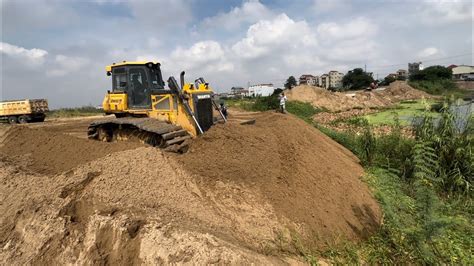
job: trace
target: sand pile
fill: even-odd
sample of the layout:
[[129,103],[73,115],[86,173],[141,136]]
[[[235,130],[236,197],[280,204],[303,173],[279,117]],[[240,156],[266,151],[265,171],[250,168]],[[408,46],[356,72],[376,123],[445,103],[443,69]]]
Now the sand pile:
[[135,148],[141,145],[137,143],[125,142],[116,143],[96,142],[85,139],[75,138],[68,135],[42,129],[35,129],[19,126],[9,130],[6,136],[7,140],[0,149],[0,153],[5,153],[14,160],[22,161],[24,167],[33,171],[45,174],[56,174],[70,169],[74,167],[104,156],[113,152]]
[[318,87],[305,85],[301,85],[289,90],[285,90],[285,94],[289,100],[293,100],[298,101],[311,103],[314,107],[324,108],[333,111],[343,110],[350,106],[354,105],[354,100],[348,97],[341,93],[337,92],[331,92],[325,89]]
[[290,229],[306,240],[305,244],[320,247],[339,239],[358,240],[364,238],[377,227],[381,216],[379,208],[364,183],[359,180],[362,170],[355,157],[342,147],[305,123],[293,117],[270,113],[258,114],[256,124],[244,126],[232,123],[217,126],[193,142],[189,153],[182,155],[165,153],[152,147],[138,147],[132,143],[102,143],[57,133],[54,137],[42,129],[14,128],[9,131],[0,148],[0,214],[0,264],[113,264],[132,264],[136,263],[159,264],[179,263],[206,264],[212,263],[269,264],[288,262],[281,250],[293,251]]
[[372,108],[387,107],[403,100],[409,100],[432,97],[430,95],[422,91],[417,90],[410,86],[405,81],[395,81],[386,89],[382,91],[359,91],[352,95],[348,95],[344,93],[333,92],[317,87],[304,85],[295,87],[291,90],[286,90],[286,94],[289,100],[294,100],[312,103],[315,107],[324,108],[330,111],[344,111],[356,108],[360,109],[367,108]]
[[389,86],[386,90],[378,92],[376,92],[382,96],[392,98],[392,102],[394,100],[398,101],[405,100],[410,100],[424,98],[428,98],[432,97],[431,95],[423,91],[422,91],[415,89],[409,85],[404,81],[395,81],[391,83],[390,84]]
[[216,126],[192,144],[189,152],[178,158],[182,165],[200,179],[200,185],[212,189],[220,182],[228,183],[243,184],[260,192],[273,207],[278,215],[294,221],[307,236],[317,236],[321,239],[333,239],[338,237],[354,240],[362,239],[375,229],[380,218],[380,212],[378,206],[370,194],[366,185],[359,179],[364,171],[350,152],[317,130],[302,121],[291,116],[272,113],[265,113],[258,116],[255,125],[229,124]]
[[[4,265],[19,264],[136,264],[140,263],[151,264],[189,263],[193,264],[230,263],[248,264],[252,262],[262,264],[272,264],[283,260],[278,258],[267,258],[259,253],[261,246],[274,238],[274,230],[284,229],[267,206],[260,204],[262,200],[244,188],[223,186],[220,191],[201,191],[190,176],[179,170],[179,166],[164,156],[161,151],[148,146],[136,149],[118,152],[54,176],[47,176],[31,172],[25,172],[6,157],[0,158],[1,201],[0,210],[2,214],[0,221],[0,263]],[[232,199],[227,199],[228,195],[233,195]]]

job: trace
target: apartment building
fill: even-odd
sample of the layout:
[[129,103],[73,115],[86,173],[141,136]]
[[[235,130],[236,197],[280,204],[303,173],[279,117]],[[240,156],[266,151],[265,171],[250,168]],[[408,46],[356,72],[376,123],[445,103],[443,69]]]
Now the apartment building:
[[307,85],[316,86],[318,82],[317,79],[317,77],[309,74],[303,74],[305,75],[301,75],[299,79],[299,85]]
[[396,73],[397,76],[396,79],[403,80],[409,79],[408,78],[408,71],[403,69],[399,69]]
[[321,74],[319,81],[318,86],[322,88],[328,89],[329,87],[329,75],[327,74],[323,74],[322,76]]
[[328,75],[329,79],[329,86],[326,88],[341,88],[342,86],[342,80],[344,76],[344,74],[340,72],[332,70],[333,71],[329,71]]
[[423,62],[416,62],[412,63],[408,63],[408,71],[409,75],[411,75],[419,71],[424,69],[424,67],[422,63]]

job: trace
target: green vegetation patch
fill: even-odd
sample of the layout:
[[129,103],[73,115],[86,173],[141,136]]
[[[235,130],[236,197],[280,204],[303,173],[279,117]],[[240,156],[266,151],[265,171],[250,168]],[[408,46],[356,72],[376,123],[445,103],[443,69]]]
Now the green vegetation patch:
[[472,130],[469,126],[462,132],[456,129],[454,114],[447,108],[441,108],[440,123],[435,123],[429,114],[424,115],[419,125],[415,126],[415,139],[407,139],[400,134],[400,124],[395,124],[393,131],[386,135],[375,137],[370,124],[362,119],[357,122],[364,125],[364,133],[358,135],[347,132],[337,132],[323,127],[319,128],[329,136],[353,152],[366,168],[367,174],[364,179],[372,189],[384,212],[384,220],[380,230],[366,241],[358,244],[348,243],[333,247],[322,253],[315,252],[315,256],[322,256],[338,264],[423,264],[474,265],[474,257],[472,250],[474,242],[474,227],[472,223],[474,217],[473,192],[474,160]]
[[[274,95],[266,97],[247,98],[235,100],[236,99],[228,100],[227,99],[226,104],[231,107],[236,107],[248,111],[264,111],[275,110],[275,111],[279,109],[279,104],[278,95],[274,94]],[[306,103],[298,101],[288,101],[286,104],[286,108],[289,113],[293,114],[306,121],[309,122],[311,121],[313,116],[317,113],[324,110],[313,107],[310,103]]]
[[82,106],[84,107],[70,108],[62,108],[54,110],[52,110],[46,115],[50,118],[72,117],[89,116],[104,114],[104,111],[101,109],[97,109],[96,107],[90,106]]
[[395,125],[398,118],[401,125],[410,125],[413,118],[418,117],[425,115],[428,115],[432,117],[439,117],[439,115],[436,111],[436,107],[438,107],[438,105],[435,101],[431,100],[420,100],[416,101],[405,101],[400,103],[396,106],[392,108],[387,109],[383,111],[363,116],[368,121],[370,125]]
[[456,98],[462,98],[468,95],[470,91],[459,89],[457,86],[452,80],[444,80],[427,80],[409,81],[409,85],[416,89],[424,91],[430,94],[435,95],[452,96]]

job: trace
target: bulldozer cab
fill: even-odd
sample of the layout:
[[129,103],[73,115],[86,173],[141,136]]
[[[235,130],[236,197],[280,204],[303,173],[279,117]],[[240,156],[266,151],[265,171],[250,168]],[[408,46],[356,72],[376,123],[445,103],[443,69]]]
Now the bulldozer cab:
[[146,109],[151,109],[151,94],[158,94],[165,90],[160,67],[160,64],[156,63],[128,62],[130,63],[123,62],[125,63],[113,65],[108,69],[107,74],[112,76],[112,91],[115,93],[124,93],[127,95],[128,107],[130,109],[137,109],[141,110]]

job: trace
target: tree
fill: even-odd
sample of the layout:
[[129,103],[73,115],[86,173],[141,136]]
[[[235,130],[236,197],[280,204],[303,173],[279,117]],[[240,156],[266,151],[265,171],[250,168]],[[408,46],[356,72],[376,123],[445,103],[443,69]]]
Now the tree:
[[355,89],[354,90],[367,88],[374,80],[371,75],[367,74],[369,73],[364,72],[362,68],[356,68],[353,70],[348,72],[343,78],[342,82],[344,87],[351,89]]
[[443,66],[435,65],[437,66],[431,66],[417,72],[411,75],[410,78],[411,81],[424,80],[430,81],[446,79],[452,79],[452,70]]
[[297,82],[294,76],[290,76],[287,80],[284,86],[286,90],[287,89],[291,89],[296,86],[297,86]]
[[280,88],[277,88],[277,90],[276,88],[272,94],[273,95],[279,95],[284,91]]
[[379,84],[384,86],[387,85],[388,85],[396,80],[392,75],[387,75],[389,76],[386,76],[382,82]]

